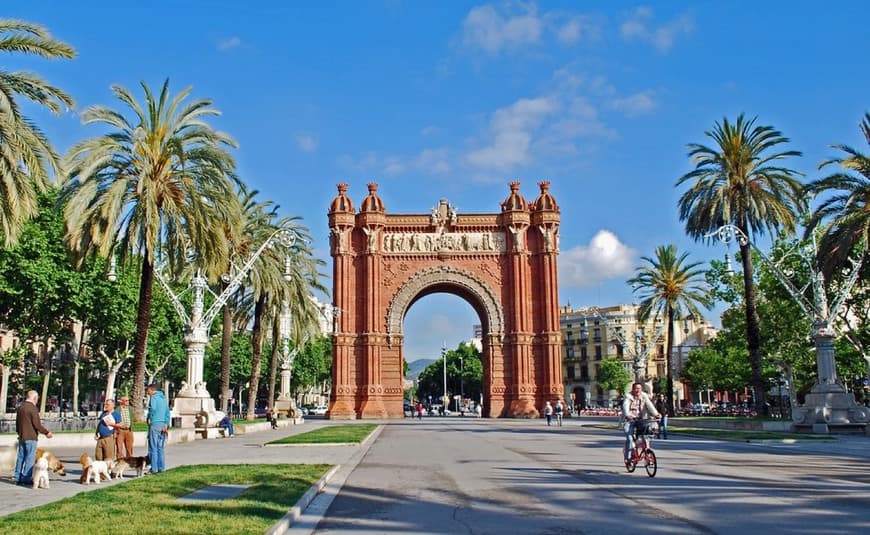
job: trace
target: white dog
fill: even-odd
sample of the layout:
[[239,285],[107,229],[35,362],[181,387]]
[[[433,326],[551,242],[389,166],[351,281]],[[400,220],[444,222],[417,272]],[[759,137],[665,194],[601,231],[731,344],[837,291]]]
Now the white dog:
[[101,480],[101,476],[105,475],[105,479],[110,479],[108,463],[105,461],[94,461],[90,466],[85,483],[86,485],[90,484],[92,478],[96,484],[100,484]]
[[49,462],[47,457],[43,456],[36,461],[33,471],[33,489],[42,488],[50,489],[49,476]]

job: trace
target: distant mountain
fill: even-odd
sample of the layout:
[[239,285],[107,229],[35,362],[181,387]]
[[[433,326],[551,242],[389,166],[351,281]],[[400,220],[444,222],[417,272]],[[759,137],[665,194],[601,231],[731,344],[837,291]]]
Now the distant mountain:
[[419,359],[409,363],[409,370],[405,378],[410,379],[416,380],[419,376],[422,371],[437,360],[433,359]]

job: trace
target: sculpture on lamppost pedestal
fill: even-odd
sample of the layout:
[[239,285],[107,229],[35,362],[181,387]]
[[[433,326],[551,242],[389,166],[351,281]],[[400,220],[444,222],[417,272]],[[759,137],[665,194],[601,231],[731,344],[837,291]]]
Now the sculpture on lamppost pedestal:
[[[870,409],[857,405],[854,398],[837,379],[834,350],[834,319],[857,281],[863,259],[850,259],[851,267],[843,271],[845,279],[839,286],[839,292],[830,305],[827,293],[824,273],[817,264],[817,250],[813,234],[808,244],[786,254],[784,258],[794,254],[809,270],[810,280],[801,288],[797,288],[792,281],[794,273],[781,267],[756,247],[740,229],[733,225],[724,225],[709,236],[716,235],[726,246],[735,239],[740,245],[749,244],[778,281],[796,302],[811,323],[811,336],[814,340],[817,369],[816,383],[805,397],[805,404],[792,407],[793,424],[798,427],[811,427],[814,433],[828,433],[831,427],[867,426],[870,422]],[[812,300],[807,299],[806,290],[810,291]]]
[[[183,343],[187,356],[186,380],[182,382],[171,411],[174,417],[180,417],[182,428],[215,426],[225,414],[215,408],[215,402],[209,393],[203,377],[205,348],[208,342],[210,326],[221,309],[247,276],[262,253],[277,243],[283,246],[287,255],[293,252],[297,236],[295,232],[285,229],[278,229],[255,251],[249,255],[240,268],[231,263],[232,271],[222,277],[226,283],[224,290],[218,295],[211,291],[204,276],[198,270],[191,280],[190,287],[193,292],[193,302],[189,316],[178,295],[174,293],[159,268],[154,270],[155,277],[169,298],[173,306],[185,325]],[[215,299],[206,311],[204,304],[204,291],[209,291]],[[114,258],[112,259],[107,277],[111,281],[116,278]],[[290,280],[289,266],[285,267],[284,280]]]

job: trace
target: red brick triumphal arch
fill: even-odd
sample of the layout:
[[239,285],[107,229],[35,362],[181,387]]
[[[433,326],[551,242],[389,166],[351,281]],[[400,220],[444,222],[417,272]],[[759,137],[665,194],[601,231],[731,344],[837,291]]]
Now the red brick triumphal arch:
[[535,417],[545,401],[563,397],[557,290],[557,264],[560,212],[546,182],[540,183],[540,195],[531,203],[520,194],[520,184],[514,181],[499,213],[461,214],[444,198],[427,214],[389,214],[377,193],[378,184],[371,184],[358,212],[347,194],[348,184],[341,184],[328,212],[334,280],[333,300],[337,311],[333,345],[333,387],[329,413],[330,419],[403,418],[403,320],[410,307],[419,299],[431,293],[451,293],[464,299],[478,312],[483,328],[484,415],[492,417]]

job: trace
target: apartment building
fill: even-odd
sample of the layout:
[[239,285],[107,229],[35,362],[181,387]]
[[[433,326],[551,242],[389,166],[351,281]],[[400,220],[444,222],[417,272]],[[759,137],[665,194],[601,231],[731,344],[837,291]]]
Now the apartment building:
[[[598,385],[596,380],[601,362],[609,358],[617,358],[634,377],[638,368],[645,381],[650,384],[667,374],[665,351],[666,322],[660,318],[639,322],[637,318],[638,305],[623,304],[606,307],[588,307],[576,309],[567,306],[560,308],[560,329],[562,336],[563,375],[567,402],[580,409],[587,407],[609,407],[617,393],[603,391]],[[690,399],[688,389],[679,379],[679,372],[690,350],[696,347],[702,347],[716,332],[704,319],[690,316],[674,325],[674,339],[671,363],[673,367],[675,400],[678,405],[685,399]]]

